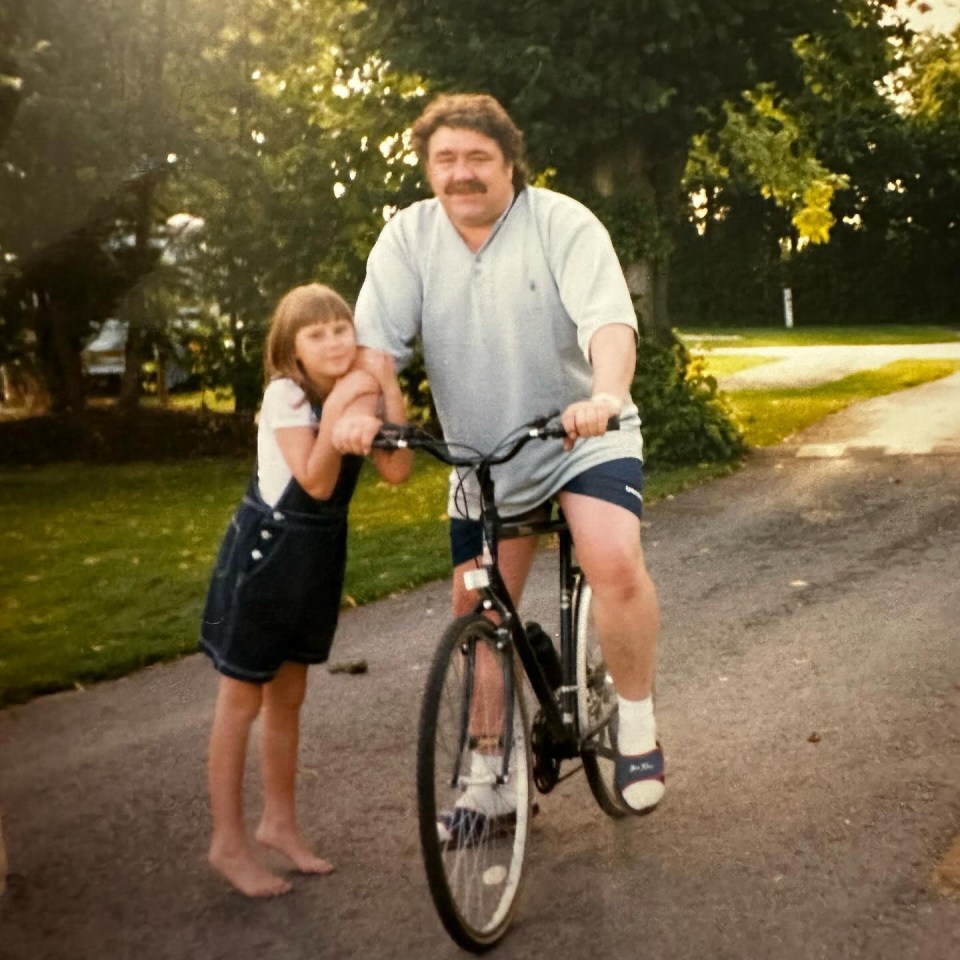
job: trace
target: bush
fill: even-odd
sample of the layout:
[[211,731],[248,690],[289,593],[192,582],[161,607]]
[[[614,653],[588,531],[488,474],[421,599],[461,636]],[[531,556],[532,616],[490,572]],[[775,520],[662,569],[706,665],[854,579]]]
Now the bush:
[[126,413],[114,407],[88,409],[80,413],[28,417],[0,422],[0,466],[33,465],[72,461],[107,463],[182,460],[206,457],[234,457],[251,460],[256,453],[256,428],[251,418],[243,415],[141,408]]
[[647,341],[641,342],[638,352],[637,372],[632,387],[632,395],[639,409],[643,424],[645,462],[648,468],[729,462],[742,454],[745,448],[743,437],[718,393],[716,379],[705,374],[702,360],[692,359],[682,343],[676,341],[666,346],[659,346]]

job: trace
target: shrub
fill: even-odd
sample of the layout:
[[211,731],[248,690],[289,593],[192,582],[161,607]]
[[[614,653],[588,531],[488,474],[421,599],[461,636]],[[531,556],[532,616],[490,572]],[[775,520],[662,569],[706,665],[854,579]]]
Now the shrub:
[[639,408],[643,424],[645,462],[649,468],[728,462],[740,456],[745,448],[743,437],[718,393],[716,378],[705,374],[702,360],[692,358],[681,342],[676,340],[665,347],[642,340],[638,350],[637,372],[632,387],[632,395]]

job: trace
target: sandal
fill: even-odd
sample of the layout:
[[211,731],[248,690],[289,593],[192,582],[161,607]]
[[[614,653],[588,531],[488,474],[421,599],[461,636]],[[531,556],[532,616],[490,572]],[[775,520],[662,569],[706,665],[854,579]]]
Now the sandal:
[[648,815],[656,809],[657,804],[640,809],[633,808],[623,797],[622,791],[631,785],[650,780],[657,780],[661,783],[665,783],[665,764],[663,751],[659,742],[654,750],[641,755],[617,755],[615,773],[615,786],[621,802],[627,811],[638,816]]

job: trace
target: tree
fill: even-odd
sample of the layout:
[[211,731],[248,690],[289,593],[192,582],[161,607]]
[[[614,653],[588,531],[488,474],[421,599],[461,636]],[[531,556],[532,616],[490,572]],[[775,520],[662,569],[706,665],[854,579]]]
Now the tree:
[[[416,179],[401,144],[411,86],[374,58],[345,73],[337,64],[342,32],[340,5],[330,0],[296,3],[285,0],[89,0],[84,18],[70,17],[66,0],[40,0],[2,12],[11,32],[0,75],[0,124],[16,108],[7,141],[0,143],[0,263],[6,267],[0,299],[0,342],[7,356],[34,357],[48,381],[56,408],[83,406],[79,351],[95,325],[108,314],[120,314],[129,323],[126,404],[136,403],[141,361],[176,335],[178,325],[155,308],[162,303],[194,318],[182,335],[203,348],[200,355],[211,378],[232,387],[239,408],[251,412],[263,386],[259,349],[270,307],[289,286],[321,278],[351,295],[358,289],[365,258],[388,206],[409,196]],[[206,224],[191,256],[192,305],[184,296],[182,279],[159,265],[170,215],[186,211]],[[52,271],[87,272],[97,264],[110,276],[88,275],[89,289],[103,291],[103,298],[58,301]],[[53,350],[45,329],[56,329],[62,349]],[[97,244],[97,257],[85,256],[82,246]]]
[[[4,263],[0,336],[7,356],[33,357],[47,378],[54,409],[81,408],[84,400],[78,352],[95,327],[151,269],[157,253],[148,241],[156,217],[154,197],[168,172],[167,155],[176,152],[180,131],[175,119],[158,108],[168,15],[173,23],[192,0],[90,0],[80,18],[66,0],[36,0],[20,8],[6,57],[16,73],[18,97],[6,138],[0,145],[0,205],[5,213],[0,229],[0,252]],[[76,297],[70,286],[85,276],[84,296]],[[136,238],[131,251],[127,238]]]
[[[950,81],[957,43],[954,37],[919,34],[894,23],[884,47],[855,45],[859,34],[801,39],[797,46],[804,68],[804,87],[787,106],[804,139],[827,167],[843,175],[849,186],[839,192],[831,205],[837,220],[828,246],[809,246],[779,264],[775,255],[779,241],[792,233],[785,218],[763,207],[749,175],[728,156],[723,170],[704,162],[688,184],[704,192],[697,222],[682,232],[676,295],[682,314],[690,323],[768,321],[779,316],[779,286],[794,287],[800,322],[903,322],[910,319],[940,321],[956,313],[959,293],[953,279],[960,265],[954,212],[958,209],[956,93]],[[697,302],[696,290],[709,290],[709,302]]]
[[209,317],[204,355],[212,371],[231,385],[239,410],[253,411],[262,388],[261,347],[271,307],[289,287],[319,278],[352,297],[359,288],[366,255],[383,221],[383,209],[408,197],[416,177],[402,158],[403,102],[410,93],[409,84],[374,59],[345,74],[337,61],[342,24],[335,3],[292,4],[272,0],[238,0],[226,10],[228,17],[205,49],[207,74],[201,95],[192,104],[195,141],[184,161],[188,174],[180,184],[180,203],[205,219],[202,250],[197,270],[199,297],[218,306]]
[[567,0],[516,3],[494,0],[469,10],[454,0],[405,0],[391,4],[371,4],[358,14],[359,57],[378,51],[399,70],[424,74],[434,88],[482,89],[497,95],[525,129],[536,168],[555,170],[554,184],[586,201],[605,219],[624,261],[646,329],[665,341],[671,336],[666,284],[675,234],[688,204],[682,185],[691,138],[718,129],[726,117],[724,106],[765,82],[787,97],[802,88],[802,65],[794,44],[798,37],[870,29],[872,42],[883,41],[874,28],[884,0],[846,0],[830,5],[811,0],[784,4],[776,0],[611,0],[587,6]]

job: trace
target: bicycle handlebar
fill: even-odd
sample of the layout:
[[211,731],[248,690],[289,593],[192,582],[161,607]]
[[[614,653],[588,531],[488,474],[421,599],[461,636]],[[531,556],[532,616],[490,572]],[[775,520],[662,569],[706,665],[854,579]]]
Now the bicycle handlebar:
[[[489,453],[485,454],[461,444],[445,441],[414,425],[399,425],[385,422],[371,444],[376,448],[392,450],[407,448],[424,450],[442,462],[455,467],[467,467],[492,466],[502,464],[513,458],[529,442],[535,439],[566,439],[567,431],[557,419],[558,412],[544,417],[537,418],[508,433]],[[620,430],[619,415],[609,418],[606,430]],[[462,446],[470,452],[464,455],[455,455],[450,448],[455,446]],[[514,440],[510,439],[519,431],[524,431]],[[506,451],[501,453],[506,444]]]

